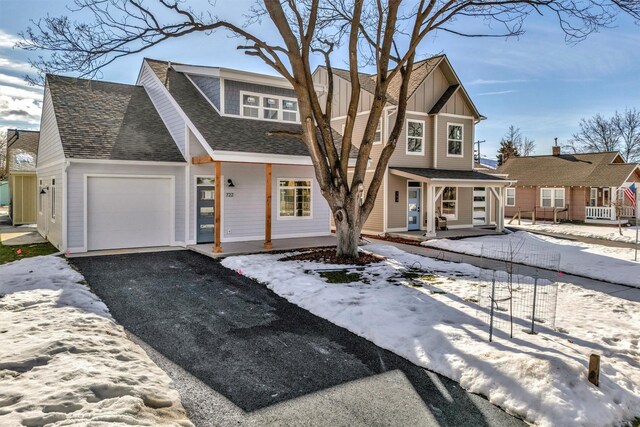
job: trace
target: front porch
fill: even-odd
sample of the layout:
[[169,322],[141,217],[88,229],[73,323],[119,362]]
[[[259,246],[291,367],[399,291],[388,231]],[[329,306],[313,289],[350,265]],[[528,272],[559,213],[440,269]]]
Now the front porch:
[[212,252],[212,246],[210,243],[190,245],[186,248],[213,258],[219,258],[233,255],[252,254],[275,251],[285,251],[317,247],[337,246],[335,234],[327,236],[293,238],[271,239],[271,248],[265,248],[265,240],[256,240],[236,242],[228,242],[224,243],[224,252]]
[[503,234],[503,232],[497,231],[495,227],[470,227],[468,228],[462,228],[443,230],[436,230],[435,237],[429,237],[425,235],[427,233],[423,230],[388,233],[386,234],[390,237],[400,238],[410,240],[422,241],[438,239],[449,239],[454,240],[466,238]]
[[629,218],[635,218],[635,209],[631,206],[623,206],[619,207],[611,206],[587,206],[585,209],[585,222],[588,223],[611,224],[618,224],[618,215],[623,223],[627,223]]

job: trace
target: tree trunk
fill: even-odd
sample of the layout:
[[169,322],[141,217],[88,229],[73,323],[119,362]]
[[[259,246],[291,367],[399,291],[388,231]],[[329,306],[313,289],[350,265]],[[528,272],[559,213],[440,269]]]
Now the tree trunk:
[[358,258],[358,245],[360,238],[360,227],[354,226],[350,226],[346,221],[336,222],[337,252],[337,256],[340,258]]

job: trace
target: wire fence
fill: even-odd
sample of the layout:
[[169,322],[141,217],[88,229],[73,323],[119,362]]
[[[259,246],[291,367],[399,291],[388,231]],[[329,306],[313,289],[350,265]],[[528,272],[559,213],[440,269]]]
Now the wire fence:
[[[489,342],[497,336],[513,337],[522,333],[534,334],[542,326],[555,329],[558,289],[558,283],[548,279],[548,270],[559,272],[560,260],[560,253],[529,243],[523,239],[511,238],[498,245],[484,245],[482,249],[483,267],[480,272],[480,282],[478,300],[478,317],[488,323]],[[536,265],[538,269],[523,265],[525,258],[528,265]]]

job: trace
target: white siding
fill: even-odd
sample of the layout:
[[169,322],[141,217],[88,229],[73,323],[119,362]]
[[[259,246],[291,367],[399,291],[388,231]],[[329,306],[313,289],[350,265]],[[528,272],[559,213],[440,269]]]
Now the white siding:
[[136,165],[108,164],[82,163],[72,163],[68,169],[68,197],[67,201],[68,219],[67,236],[68,240],[67,247],[73,251],[81,250],[84,246],[85,225],[84,220],[84,174],[150,175],[173,175],[175,182],[175,240],[178,244],[185,241],[184,233],[185,229],[185,177],[184,166]]
[[[222,163],[223,188],[221,188],[223,197],[222,238],[223,242],[244,238],[248,240],[259,239],[264,239],[265,225],[266,183],[265,164]],[[227,180],[231,178],[235,186],[228,189]],[[275,196],[271,200],[275,206]],[[226,197],[232,193],[234,197]],[[272,237],[276,234],[274,229]]]
[[[37,177],[37,226],[38,232],[57,248],[62,250],[64,245],[63,238],[63,224],[65,220],[63,209],[63,199],[66,191],[63,176],[64,163],[57,164],[44,168],[38,168]],[[53,222],[50,214],[51,192],[51,185],[52,179],[55,179],[56,185],[56,217]],[[40,197],[40,190],[39,183],[41,179],[44,187],[49,187],[48,193]],[[45,203],[41,207],[41,202]]]
[[46,86],[44,95],[40,129],[40,136],[37,160],[37,167],[46,166],[56,162],[64,160],[64,154],[61,140],[57,124],[50,92],[49,88]]
[[183,155],[185,154],[185,122],[177,108],[171,101],[163,86],[151,69],[144,63],[140,81],[159,114],[173,138]]

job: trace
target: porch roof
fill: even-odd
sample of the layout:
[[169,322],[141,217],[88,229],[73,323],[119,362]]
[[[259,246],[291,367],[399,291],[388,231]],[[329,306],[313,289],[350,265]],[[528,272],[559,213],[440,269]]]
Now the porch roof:
[[420,181],[433,182],[457,182],[464,183],[502,186],[511,184],[516,181],[506,179],[499,176],[484,173],[473,170],[452,170],[425,168],[397,167],[390,167],[389,169],[392,174]]

